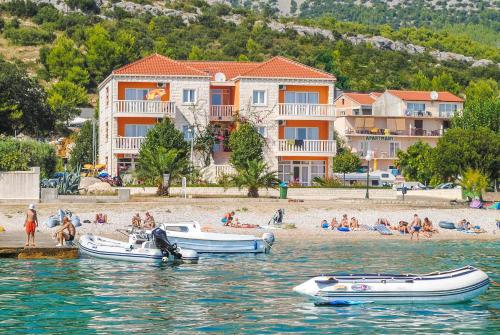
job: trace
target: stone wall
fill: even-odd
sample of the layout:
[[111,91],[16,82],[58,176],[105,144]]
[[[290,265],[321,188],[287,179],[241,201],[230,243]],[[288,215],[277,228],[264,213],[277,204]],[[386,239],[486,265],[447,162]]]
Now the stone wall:
[[128,201],[130,197],[130,190],[126,188],[121,188],[117,189],[118,194],[116,195],[105,196],[101,195],[57,195],[57,189],[53,188],[43,188],[41,191],[41,203],[56,203],[60,202],[65,203],[123,203]]
[[0,172],[0,201],[15,201],[38,202],[40,194],[40,167],[34,167],[29,171],[22,171]]

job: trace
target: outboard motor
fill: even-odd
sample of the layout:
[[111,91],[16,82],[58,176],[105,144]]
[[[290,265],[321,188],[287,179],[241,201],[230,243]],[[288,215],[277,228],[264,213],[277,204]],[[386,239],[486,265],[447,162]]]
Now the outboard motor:
[[162,228],[157,228],[152,231],[152,235],[156,246],[157,247],[161,250],[164,257],[168,257],[171,253],[173,255],[175,259],[180,259],[183,257],[182,256],[179,252],[176,244],[171,244],[168,240],[166,233]]

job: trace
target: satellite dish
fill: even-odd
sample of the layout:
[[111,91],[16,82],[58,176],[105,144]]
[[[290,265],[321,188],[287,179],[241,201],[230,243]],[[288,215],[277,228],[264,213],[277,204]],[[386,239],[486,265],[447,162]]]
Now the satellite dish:
[[216,82],[224,82],[226,81],[226,77],[225,74],[221,72],[217,72],[214,76]]
[[430,94],[431,101],[432,100],[434,101],[438,99],[438,92],[434,91],[433,90]]

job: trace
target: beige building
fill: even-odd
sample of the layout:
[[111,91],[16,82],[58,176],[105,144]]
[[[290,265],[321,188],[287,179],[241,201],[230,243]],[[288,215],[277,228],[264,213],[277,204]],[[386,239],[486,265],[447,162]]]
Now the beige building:
[[438,140],[450,125],[450,118],[457,112],[463,110],[463,100],[448,92],[408,91],[388,90],[383,93],[345,93],[335,100],[337,118],[335,124],[335,128],[339,136],[343,137],[349,147],[363,159],[363,165],[368,166],[365,158],[369,150],[373,159],[371,166],[372,170],[386,170],[396,168],[394,164],[398,150],[405,150],[411,145],[420,140],[435,146]]
[[281,180],[310,186],[314,177],[324,177],[330,174],[332,157],[336,155],[336,143],[333,137],[335,116],[334,101],[334,91],[335,77],[330,74],[282,57],[275,57],[263,62],[191,61],[177,61],[155,54],[113,71],[99,86],[99,163],[105,164],[113,176],[133,169],[136,165],[139,151],[148,130],[163,118],[170,118],[188,141],[201,129],[210,124],[215,126],[217,143],[214,147],[210,165],[202,170],[206,179],[214,181],[224,173],[230,173],[232,169],[229,164],[230,150],[228,143],[229,135],[237,126],[239,120],[247,119],[255,126],[266,142],[265,158],[271,169],[277,171]]

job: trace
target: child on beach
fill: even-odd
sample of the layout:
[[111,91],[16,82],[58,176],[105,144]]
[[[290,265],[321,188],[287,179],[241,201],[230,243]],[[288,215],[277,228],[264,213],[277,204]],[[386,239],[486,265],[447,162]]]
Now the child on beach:
[[145,213],[144,228],[150,229],[155,228],[155,221],[153,216],[148,212]]
[[136,212],[135,216],[132,217],[132,226],[135,228],[141,228],[141,224],[142,220],[138,212],[137,214]]
[[102,213],[97,213],[94,220],[94,223],[97,224],[97,223],[102,225],[108,222],[107,217],[107,215]]
[[336,217],[334,217],[331,222],[329,227],[332,231],[333,230],[339,226],[338,221],[337,223]]
[[34,204],[30,204],[26,213],[26,216],[24,225],[27,236],[25,246],[29,246],[30,239],[30,235],[32,239],[32,246],[35,247],[35,233],[36,229],[38,226],[38,222],[37,215]]
[[422,222],[420,218],[419,218],[417,214],[414,214],[414,217],[411,223],[411,241],[413,238],[413,236],[416,232],[416,238],[418,242],[419,240],[419,233],[422,226]]

